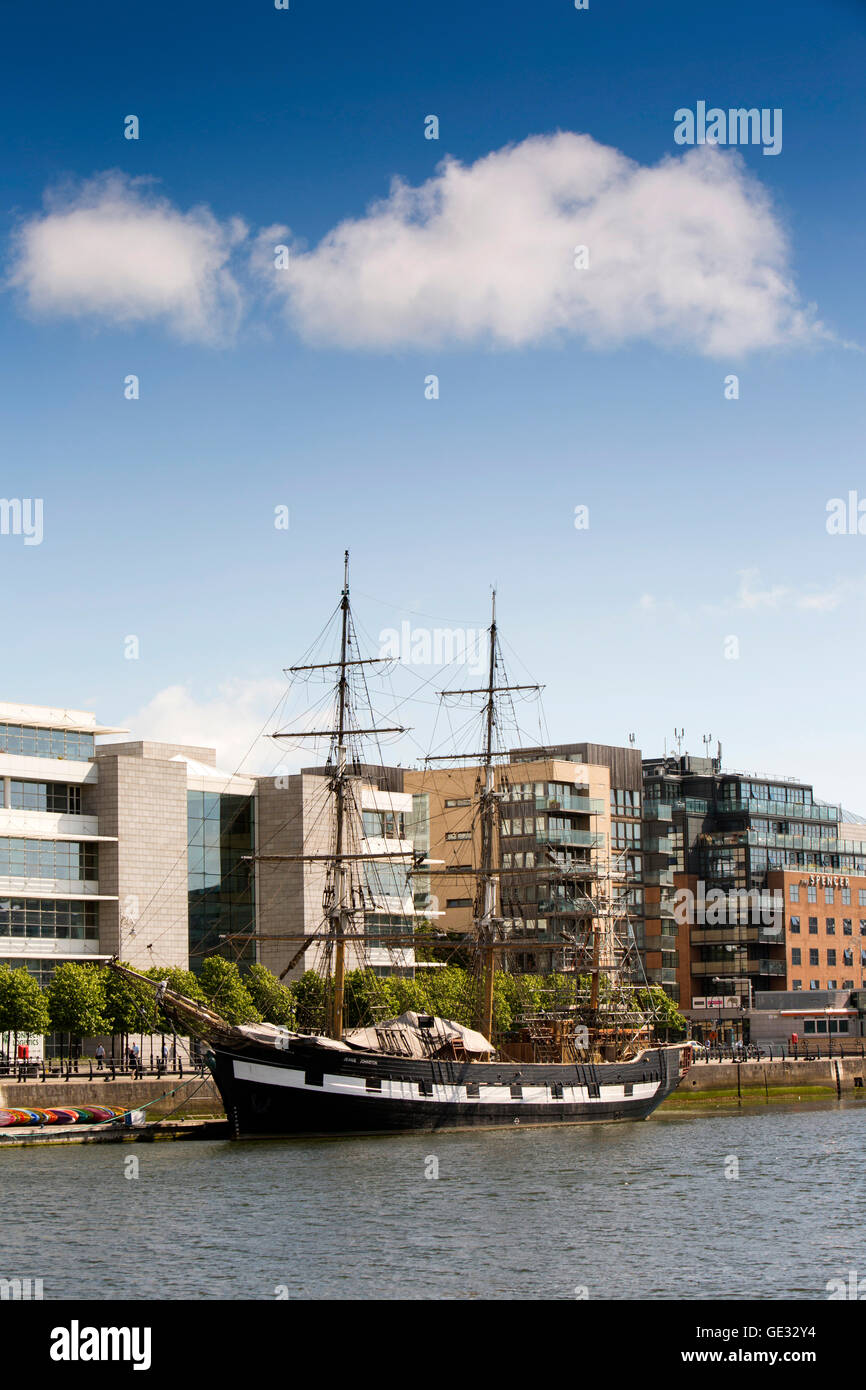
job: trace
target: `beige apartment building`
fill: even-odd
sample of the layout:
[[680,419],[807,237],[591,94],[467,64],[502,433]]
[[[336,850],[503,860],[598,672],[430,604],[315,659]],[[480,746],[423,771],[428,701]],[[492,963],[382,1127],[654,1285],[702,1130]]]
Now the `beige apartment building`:
[[[539,951],[526,950],[519,963],[523,968],[547,970],[562,964],[562,952],[544,948],[548,941],[558,940],[563,929],[574,930],[593,921],[593,898],[610,865],[611,845],[610,771],[608,767],[556,758],[534,757],[526,762],[514,761],[495,767],[495,785],[500,795],[499,840],[493,853],[502,866],[500,911],[508,929],[522,939],[538,942]],[[431,867],[431,908],[435,924],[449,933],[471,930],[481,843],[476,801],[483,771],[480,767],[452,767],[403,772],[403,788],[425,801],[418,808],[427,818]]]

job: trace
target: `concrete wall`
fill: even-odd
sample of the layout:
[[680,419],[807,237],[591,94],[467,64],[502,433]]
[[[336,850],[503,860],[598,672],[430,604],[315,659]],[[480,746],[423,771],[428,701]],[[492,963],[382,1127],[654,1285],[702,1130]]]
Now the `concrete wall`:
[[42,1109],[54,1106],[85,1106],[89,1103],[135,1109],[163,1097],[166,1092],[177,1090],[175,1095],[168,1096],[147,1110],[149,1118],[165,1115],[179,1106],[178,1112],[193,1115],[222,1115],[224,1111],[219,1093],[211,1078],[199,1076],[181,1081],[176,1075],[163,1078],[133,1081],[128,1078],[111,1081],[106,1079],[35,1082],[0,1082],[0,1108],[33,1108]]
[[807,1061],[784,1060],[739,1063],[711,1062],[694,1064],[680,1084],[680,1090],[708,1091],[730,1088],[736,1090],[739,1076],[741,1089],[769,1087],[823,1086],[837,1090],[837,1080],[843,1092],[854,1090],[855,1079],[861,1079],[866,1087],[866,1060],[858,1057],[845,1057]]
[[100,948],[104,953],[118,954],[132,965],[146,967],[151,965],[187,967],[188,961],[188,921],[186,764],[162,758],[110,753],[106,750],[98,757],[97,811],[101,833],[118,836],[118,844],[100,844],[99,891],[117,895],[120,901],[100,904]]

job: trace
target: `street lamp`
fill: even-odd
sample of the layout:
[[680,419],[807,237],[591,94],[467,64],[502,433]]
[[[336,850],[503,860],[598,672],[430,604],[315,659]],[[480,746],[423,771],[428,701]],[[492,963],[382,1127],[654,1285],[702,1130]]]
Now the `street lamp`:
[[[753,997],[752,992],[752,981],[750,977],[713,977],[713,982],[718,984],[729,983],[735,986],[746,984],[748,991],[748,1009],[751,1014],[752,1008],[752,1001]],[[719,1029],[721,1032],[721,1007],[719,1013]]]

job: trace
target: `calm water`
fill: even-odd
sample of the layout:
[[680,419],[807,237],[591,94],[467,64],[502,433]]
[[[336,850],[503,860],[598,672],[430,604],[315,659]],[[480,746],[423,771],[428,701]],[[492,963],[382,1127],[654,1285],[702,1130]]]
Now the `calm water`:
[[[273,1299],[277,1286],[287,1286],[290,1298],[573,1298],[579,1285],[593,1298],[826,1299],[825,1281],[856,1268],[866,1277],[866,1181],[864,1177],[866,1109],[842,1102],[796,1111],[776,1107],[722,1116],[657,1116],[647,1122],[562,1129],[322,1141],[195,1142],[9,1150],[0,1154],[3,1214],[1,1275],[41,1278],[48,1298]],[[123,1176],[130,1157],[140,1160],[138,1180]],[[425,1178],[431,1156],[439,1160],[439,1179]],[[739,1179],[724,1177],[732,1156],[739,1161]]]

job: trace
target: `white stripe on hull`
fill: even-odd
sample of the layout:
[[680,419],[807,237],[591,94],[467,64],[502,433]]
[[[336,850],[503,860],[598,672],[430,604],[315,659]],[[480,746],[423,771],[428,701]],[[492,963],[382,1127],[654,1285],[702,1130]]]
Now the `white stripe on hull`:
[[365,1078],[358,1076],[324,1075],[322,1085],[307,1085],[304,1071],[234,1060],[233,1073],[235,1080],[356,1098],[456,1103],[501,1104],[540,1104],[608,1103],[618,1101],[649,1099],[657,1093],[662,1082],[634,1083],[630,1097],[626,1095],[624,1085],[601,1085],[599,1096],[591,1096],[585,1086],[563,1086],[562,1096],[554,1096],[551,1087],[546,1085],[523,1085],[521,1097],[512,1095],[510,1085],[479,1083],[478,1095],[469,1095],[464,1084],[433,1084],[431,1094],[422,1094],[416,1081],[382,1080],[380,1088],[368,1090]]

